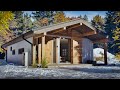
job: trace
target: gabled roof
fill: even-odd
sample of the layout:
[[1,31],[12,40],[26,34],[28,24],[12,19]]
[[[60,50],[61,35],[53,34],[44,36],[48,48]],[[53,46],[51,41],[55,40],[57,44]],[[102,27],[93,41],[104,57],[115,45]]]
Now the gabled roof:
[[82,19],[74,19],[76,20],[71,20],[69,21],[56,24],[48,25],[49,26],[44,26],[35,30],[28,32],[10,41],[2,45],[2,48],[4,48],[10,45],[18,42],[23,40],[22,36],[24,35],[26,39],[31,37],[35,34],[40,34],[46,32],[57,30],[57,29],[66,27],[71,26],[77,24],[81,24],[81,23],[85,25],[91,29],[91,30],[96,31],[96,29],[91,25],[92,24]]
[[82,19],[74,19],[76,20],[71,20],[69,21],[56,24],[54,24],[47,26],[42,27],[36,30],[34,30],[35,35],[37,33],[42,33],[55,30],[61,28],[69,26],[80,23],[82,23],[87,26],[93,30],[95,30],[95,28],[91,25],[92,24]]

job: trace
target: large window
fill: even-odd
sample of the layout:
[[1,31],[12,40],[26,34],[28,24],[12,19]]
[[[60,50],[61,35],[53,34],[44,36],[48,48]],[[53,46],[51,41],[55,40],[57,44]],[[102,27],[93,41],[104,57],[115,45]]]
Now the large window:
[[18,54],[20,54],[24,53],[24,48],[21,48],[18,50]]
[[15,50],[12,50],[12,55],[15,55]]

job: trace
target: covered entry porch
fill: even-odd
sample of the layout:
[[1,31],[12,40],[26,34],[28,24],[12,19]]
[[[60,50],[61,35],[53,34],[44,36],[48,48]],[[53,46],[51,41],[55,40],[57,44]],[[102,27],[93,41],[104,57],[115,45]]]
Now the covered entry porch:
[[84,38],[90,39],[92,43],[100,42],[105,44],[104,52],[105,62],[107,65],[107,50],[106,46],[107,38],[103,35],[97,31],[87,23],[83,21],[82,22],[78,22],[76,21],[74,22],[69,22],[60,24],[47,27],[40,29],[42,30],[34,31],[33,41],[32,52],[32,59],[33,59],[32,63],[35,64],[33,63],[41,64],[41,62],[45,57],[51,65],[52,64],[56,64],[65,63],[78,64],[82,63],[83,56],[82,53],[83,46],[82,43]]

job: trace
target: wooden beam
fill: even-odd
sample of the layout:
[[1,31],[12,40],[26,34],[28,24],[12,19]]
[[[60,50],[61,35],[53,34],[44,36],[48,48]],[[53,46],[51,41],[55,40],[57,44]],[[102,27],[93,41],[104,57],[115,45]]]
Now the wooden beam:
[[33,65],[36,64],[36,47],[35,42],[36,44],[35,39],[33,36],[33,42],[32,51],[32,55]]
[[56,38],[56,63],[59,64],[60,62],[60,38]]
[[103,43],[108,42],[108,39],[106,38],[102,38],[104,39],[97,39],[92,42],[95,43],[99,43],[97,42]]
[[70,59],[71,57],[70,58],[71,55],[71,47],[70,43],[71,45],[71,41],[72,40],[68,39],[68,60],[72,60]]
[[53,56],[54,52],[54,40],[52,38],[51,42],[52,46],[51,53],[51,63],[53,63],[54,55]]
[[60,32],[64,30],[64,28],[59,28],[61,29],[57,29],[53,31],[48,32],[48,33],[52,34]]
[[[38,64],[42,63],[41,62],[41,58],[42,60],[41,55],[41,51],[42,51],[41,47],[41,43],[39,43],[38,46]],[[41,38],[39,38],[39,42],[41,42],[41,39],[40,41]]]
[[106,66],[107,64],[107,43],[104,43],[104,62]]
[[97,32],[96,31],[92,31],[90,32],[86,32],[82,35],[83,37],[86,36],[97,34]]
[[70,55],[71,62],[73,65],[73,39],[71,39],[70,42],[70,49],[71,47],[70,52],[71,50]]
[[42,33],[40,34],[34,34],[34,38],[39,38],[44,36],[44,34]]
[[46,58],[45,57],[45,36],[43,36],[42,39],[42,59]]
[[75,25],[73,25],[67,28],[69,30],[70,30],[80,27],[82,25],[79,23]]
[[58,37],[70,39],[72,38],[77,40],[81,40],[81,38],[79,37],[65,36],[59,35],[49,35],[47,34],[46,36],[54,37],[58,38]]
[[66,36],[58,35],[48,35],[48,34],[45,36],[56,37],[67,38],[72,38],[70,36]]
[[35,38],[35,42],[37,46],[38,44],[38,38]]
[[80,41],[79,39],[79,63],[82,63],[82,37]]

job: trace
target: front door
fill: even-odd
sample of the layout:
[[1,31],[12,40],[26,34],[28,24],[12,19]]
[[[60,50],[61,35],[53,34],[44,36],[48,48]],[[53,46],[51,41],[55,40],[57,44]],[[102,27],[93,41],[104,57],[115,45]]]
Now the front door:
[[61,63],[64,63],[69,62],[68,55],[69,57],[68,48],[68,39],[61,39],[60,44],[60,51]]

